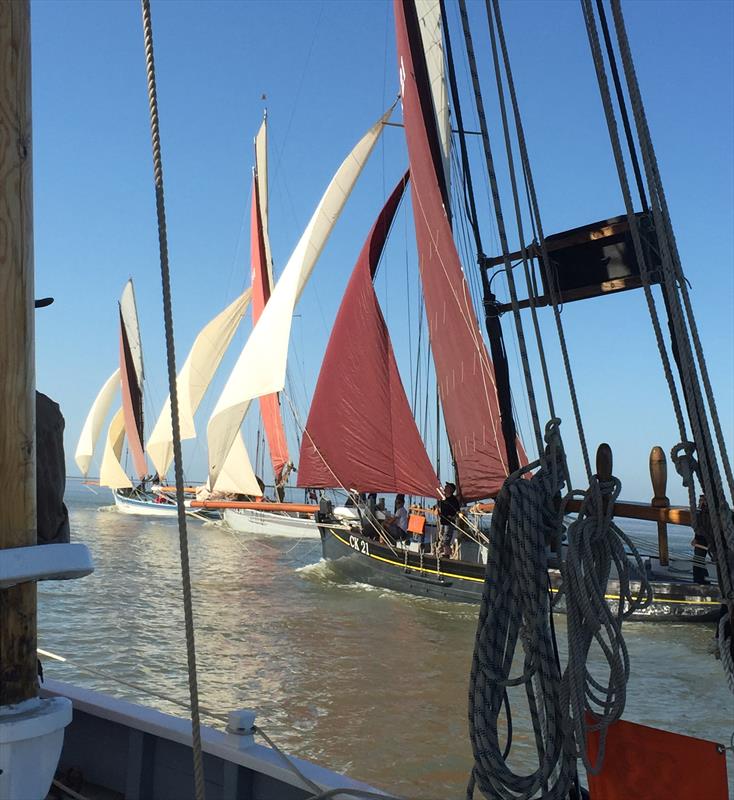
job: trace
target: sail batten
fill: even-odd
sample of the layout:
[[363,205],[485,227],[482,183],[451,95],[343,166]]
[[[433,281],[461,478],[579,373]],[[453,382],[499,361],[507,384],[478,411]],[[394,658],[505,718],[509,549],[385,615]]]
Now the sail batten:
[[361,139],[339,168],[324,194],[281,275],[226,384],[208,424],[209,464],[210,483],[214,486],[228,452],[252,400],[257,397],[282,391],[285,384],[287,354],[294,308],[342,210],[392,110],[391,108]]
[[341,487],[362,492],[388,492],[437,497],[439,482],[418,432],[400,376],[386,324],[373,287],[373,278],[392,222],[408,179],[407,173],[394,189],[368,236],[350,279],[332,331],[319,376],[303,438],[299,462],[298,485],[302,487]]
[[483,341],[454,241],[448,214],[448,200],[439,139],[417,11],[413,0],[394,0],[405,132],[411,171],[411,189],[421,280],[428,319],[430,339],[447,433],[455,458],[462,497],[467,500],[489,497],[498,491],[508,473],[493,368]]
[[[267,222],[267,128],[264,120],[256,138],[256,165],[253,177],[251,212],[251,280],[253,296],[253,325],[256,325],[270,297],[273,287],[271,255]],[[278,395],[275,393],[261,396],[259,400],[260,410],[273,468],[276,486],[281,483],[285,466],[290,462],[287,443]]]

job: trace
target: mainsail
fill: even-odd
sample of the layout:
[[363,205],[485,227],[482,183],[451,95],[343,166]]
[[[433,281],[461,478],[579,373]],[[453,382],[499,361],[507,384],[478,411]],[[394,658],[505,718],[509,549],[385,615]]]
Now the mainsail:
[[144,377],[142,351],[138,319],[132,280],[128,280],[119,303],[120,327],[120,365],[122,404],[125,432],[127,436],[128,446],[137,475],[142,480],[147,473],[147,468],[143,445],[143,383]]
[[[266,121],[264,119],[255,141],[256,163],[253,178],[251,213],[251,281],[253,297],[253,325],[256,325],[269,299],[273,289],[272,267],[267,222],[267,132]],[[260,409],[271,458],[276,484],[280,484],[283,477],[283,470],[290,461],[278,394],[272,393],[259,397]]]
[[[194,416],[250,303],[251,289],[247,289],[203,328],[195,339],[190,352],[177,377],[177,387],[179,410],[180,439],[185,440],[195,438],[196,434]],[[147,452],[161,479],[165,476],[173,459],[173,440],[170,395],[166,401],[147,444]]]
[[456,464],[461,494],[464,500],[488,497],[497,492],[507,475],[507,460],[503,442],[493,368],[481,335],[454,241],[448,215],[448,191],[443,171],[441,149],[416,8],[413,0],[394,0],[405,132],[410,162],[412,199],[421,277],[431,345],[447,432]]
[[342,487],[363,492],[379,491],[437,497],[439,481],[429,459],[412,415],[399,373],[386,325],[373,286],[373,279],[392,222],[408,180],[407,173],[396,186],[373,226],[357,261],[337,316],[322,365],[302,441],[297,485],[304,487]]
[[75,460],[83,477],[87,476],[91,461],[97,441],[115,393],[120,385],[120,371],[118,368],[107,380],[96,397],[83,426],[75,454]]
[[[260,318],[248,340],[221,395],[208,424],[209,463],[210,483],[215,486],[225,458],[240,427],[252,399],[284,389],[289,338],[294,307],[337,220],[351,191],[378,139],[384,124],[390,116],[391,108],[363,137],[341,165],[329,185],[288,262]],[[256,485],[248,493],[259,494],[261,489]]]

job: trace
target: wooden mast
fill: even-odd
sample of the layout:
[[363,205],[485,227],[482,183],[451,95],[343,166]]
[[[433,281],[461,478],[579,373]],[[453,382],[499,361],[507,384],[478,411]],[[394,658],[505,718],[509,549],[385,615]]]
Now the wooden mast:
[[[36,517],[34,323],[31,126],[30,11],[28,0],[0,1],[0,309],[0,469],[3,500],[0,504],[0,549],[36,545]],[[0,706],[17,703],[37,695],[36,626],[36,583],[28,582],[0,591]]]

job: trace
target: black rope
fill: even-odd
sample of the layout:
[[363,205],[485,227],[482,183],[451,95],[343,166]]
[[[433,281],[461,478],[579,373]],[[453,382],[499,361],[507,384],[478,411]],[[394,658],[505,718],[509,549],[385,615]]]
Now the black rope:
[[596,0],[608,57],[624,129],[633,169],[642,207],[646,213],[649,209],[646,194],[639,164],[638,157],[631,128],[624,95],[620,79],[615,55],[607,22],[603,0]]

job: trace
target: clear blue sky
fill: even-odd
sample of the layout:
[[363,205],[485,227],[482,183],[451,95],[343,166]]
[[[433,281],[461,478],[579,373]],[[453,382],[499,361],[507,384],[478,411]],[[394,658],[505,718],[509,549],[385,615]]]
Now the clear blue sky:
[[[398,87],[391,2],[154,2],[153,10],[178,360],[180,364],[199,329],[249,283],[247,214],[253,139],[266,101],[271,125],[271,240],[278,274],[335,169],[363,132],[394,99]],[[117,362],[117,299],[128,276],[135,280],[147,369],[147,422],[149,431],[166,395],[162,314],[140,10],[136,2],[57,2],[32,2],[33,60],[36,296],[54,295],[55,306],[37,313],[38,387],[59,401],[66,417],[68,473],[77,474],[72,455],[89,404]],[[734,139],[733,84],[734,4],[727,2],[647,2],[624,4],[635,61],[729,446],[734,438]],[[504,3],[504,18],[546,231],[556,232],[623,212],[579,4],[546,0]],[[625,498],[648,499],[647,456],[654,443],[669,450],[678,437],[641,292],[569,305],[563,310],[589,441],[611,443]],[[291,392],[304,418],[332,321],[357,253],[382,201],[407,163],[401,130],[386,130],[324,253],[298,309],[292,335]],[[377,284],[407,387],[411,384],[409,353],[416,350],[416,259],[408,203],[398,217]],[[584,484],[550,315],[543,319],[558,403],[577,485]],[[189,476],[203,478],[206,460],[202,443],[187,450]],[[205,401],[197,425],[201,432],[225,377],[222,373]],[[232,364],[251,324],[248,318],[222,368]],[[527,413],[516,381],[519,419],[529,445]],[[449,2],[455,48],[459,46],[456,8]],[[487,218],[485,238],[494,254],[497,239]],[[683,499],[676,477],[670,476],[668,494]],[[258,418],[252,413],[245,426],[251,440]],[[491,78],[485,70],[485,94],[491,94]]]

